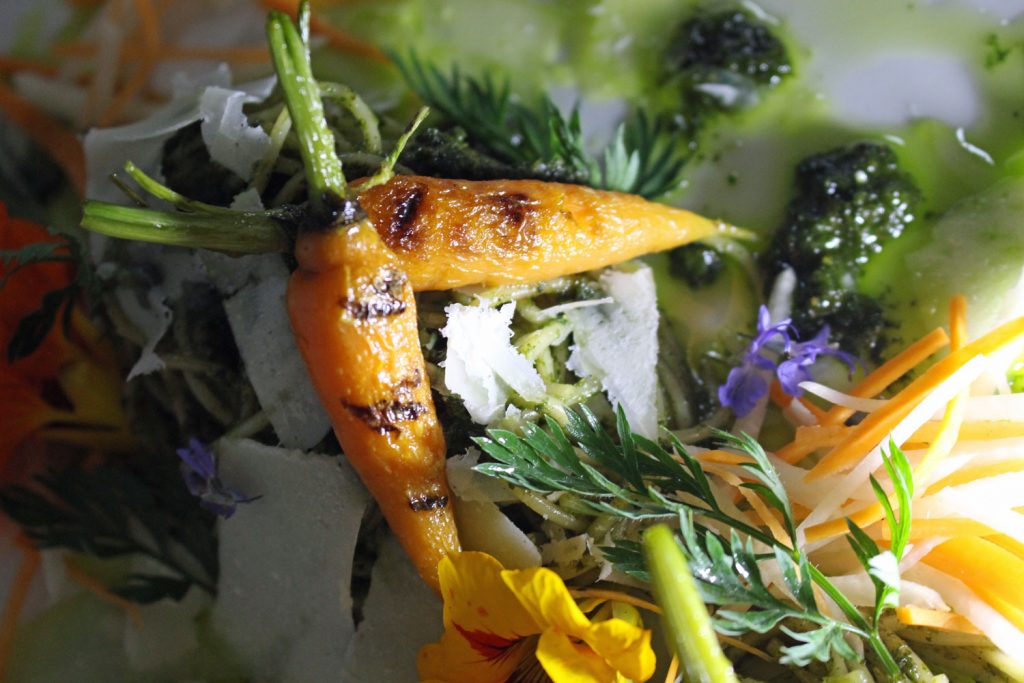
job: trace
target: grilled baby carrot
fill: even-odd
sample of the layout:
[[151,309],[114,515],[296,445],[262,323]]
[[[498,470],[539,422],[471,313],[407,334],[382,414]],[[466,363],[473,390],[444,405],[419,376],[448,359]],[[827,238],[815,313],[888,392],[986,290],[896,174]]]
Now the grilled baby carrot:
[[410,284],[372,227],[365,221],[326,232],[310,232],[299,237],[295,253],[300,267],[291,276],[288,292],[288,309],[297,341],[344,452],[378,503],[383,514],[425,581],[438,589],[437,564],[443,556],[460,548],[445,478],[445,442],[434,408],[419,341],[415,305]]
[[386,183],[361,192],[358,200],[387,246],[396,254],[400,267],[407,273],[415,291],[448,289],[472,284],[495,285],[533,282],[598,268],[735,229],[684,210],[656,203],[634,195],[598,190],[583,186],[528,180],[465,181],[398,175]]

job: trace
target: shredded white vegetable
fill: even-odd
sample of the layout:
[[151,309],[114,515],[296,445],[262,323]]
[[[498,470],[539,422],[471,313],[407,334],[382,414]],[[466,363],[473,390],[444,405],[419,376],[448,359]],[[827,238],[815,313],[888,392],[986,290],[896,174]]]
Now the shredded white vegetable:
[[806,381],[799,384],[800,388],[833,404],[862,412],[870,413],[886,404],[888,400],[856,397],[836,390],[817,382],[811,381]]
[[907,572],[906,578],[932,587],[954,611],[964,616],[999,648],[1009,655],[1017,657],[1024,651],[1024,634],[992,607],[973,592],[962,582],[930,566],[919,564]]
[[[798,527],[798,534],[802,535],[808,528],[829,520],[843,505],[853,491],[867,482],[870,475],[882,466],[881,450],[889,441],[888,434],[851,471],[831,476],[817,483],[828,492],[819,504]],[[987,359],[980,355],[973,358],[957,370],[930,393],[892,430],[891,437],[898,444],[906,442],[939,408],[947,403],[958,393],[969,386],[987,368]]]

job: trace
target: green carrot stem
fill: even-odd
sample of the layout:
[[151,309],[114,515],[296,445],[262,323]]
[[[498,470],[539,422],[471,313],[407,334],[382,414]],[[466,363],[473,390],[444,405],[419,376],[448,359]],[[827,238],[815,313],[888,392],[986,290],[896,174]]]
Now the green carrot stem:
[[125,172],[134,179],[144,191],[157,198],[165,201],[184,211],[191,211],[224,215],[238,213],[230,208],[217,206],[190,199],[153,179],[129,160],[125,165]]
[[[334,137],[326,121],[319,85],[313,77],[308,46],[303,40],[299,29],[286,14],[274,11],[270,14],[267,25],[267,35],[279,83],[297,135],[306,175],[308,192],[311,204],[317,208],[325,208],[344,200],[347,188],[340,161],[336,153]],[[309,9],[304,6],[300,11],[300,17]]]
[[291,243],[284,221],[262,212],[233,212],[229,214],[189,213],[173,213],[133,207],[125,207],[100,201],[88,200],[83,204],[82,228],[118,238],[177,246],[204,248],[231,254],[245,254],[289,251]]
[[660,524],[647,529],[643,538],[644,554],[655,598],[663,611],[662,622],[666,629],[671,646],[679,658],[686,681],[694,683],[739,683],[733,668],[721,649],[708,612],[691,574],[687,560],[672,530],[666,525]]

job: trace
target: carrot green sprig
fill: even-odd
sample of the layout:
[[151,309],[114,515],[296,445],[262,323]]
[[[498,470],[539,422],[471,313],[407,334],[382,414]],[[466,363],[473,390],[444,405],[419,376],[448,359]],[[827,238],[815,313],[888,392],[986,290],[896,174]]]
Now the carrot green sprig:
[[[475,469],[519,488],[541,493],[571,493],[596,516],[612,520],[679,520],[679,535],[694,580],[705,602],[720,607],[711,619],[717,632],[732,636],[753,632],[764,633],[778,627],[793,641],[782,649],[782,663],[800,666],[829,661],[833,653],[852,660],[858,657],[846,639],[853,635],[867,642],[890,678],[898,681],[901,670],[881,639],[877,617],[867,618],[808,558],[799,540],[793,512],[785,487],[761,446],[752,437],[715,432],[723,447],[729,448],[750,481],[742,485],[756,493],[763,503],[782,519],[776,534],[735,516],[720,505],[701,463],[673,436],[670,449],[632,432],[620,410],[614,437],[605,431],[594,415],[584,408],[580,414],[568,412],[564,428],[549,418],[546,430],[527,424],[522,436],[496,429],[476,442],[495,462],[482,463]],[[899,575],[891,561],[871,559],[882,554],[865,547],[865,566],[873,580],[881,582],[875,616],[891,606]],[[626,540],[602,551],[618,568],[648,582],[654,578],[640,545]],[[901,513],[889,517],[894,537],[905,538],[910,518],[903,502],[909,481],[897,450],[893,452],[893,481]],[[775,562],[788,596],[772,589],[759,564],[764,561]],[[815,594],[816,588],[829,597],[843,614],[836,619],[820,608]],[[800,631],[790,627],[795,621],[805,624]],[[744,611],[729,608],[738,604],[749,608]]]
[[309,2],[300,4],[297,26],[287,14],[275,11],[271,12],[267,24],[267,34],[279,82],[300,143],[300,152],[305,168],[310,202],[315,207],[322,207],[325,203],[342,201],[345,197],[347,185],[335,147],[334,135],[326,121],[319,86],[312,73],[308,44]]
[[644,533],[644,548],[645,560],[650,572],[653,594],[663,610],[663,619],[671,644],[679,659],[687,681],[698,683],[736,683],[738,680],[718,641],[706,606],[694,581],[686,558],[671,528],[666,525],[656,525]]

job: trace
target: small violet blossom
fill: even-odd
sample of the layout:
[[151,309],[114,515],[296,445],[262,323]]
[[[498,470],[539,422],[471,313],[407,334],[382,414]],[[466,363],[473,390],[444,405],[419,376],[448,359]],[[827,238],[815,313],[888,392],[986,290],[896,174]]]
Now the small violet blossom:
[[[735,414],[742,417],[750,412],[767,393],[771,374],[775,374],[784,393],[797,397],[803,393],[799,383],[812,379],[811,368],[820,356],[833,356],[847,364],[852,372],[856,360],[850,355],[828,345],[830,330],[826,324],[812,340],[801,342],[793,340],[794,331],[789,318],[772,325],[768,308],[762,305],[759,310],[756,335],[743,355],[740,365],[730,370],[726,383],[719,388],[718,397],[721,404],[732,409]],[[779,364],[773,359],[783,354],[786,358]]]
[[186,468],[184,475],[185,484],[191,494],[199,499],[201,507],[226,519],[233,515],[238,503],[248,503],[260,497],[248,497],[233,489],[228,488],[219,478],[214,454],[210,447],[195,438],[191,438],[187,447],[176,451]]
[[792,396],[800,396],[804,392],[799,385],[803,382],[813,380],[811,368],[820,356],[832,356],[845,363],[852,373],[858,361],[851,355],[828,345],[830,333],[829,325],[825,325],[811,340],[792,344],[789,353],[789,357],[778,365],[776,373],[781,386],[785,393]]

